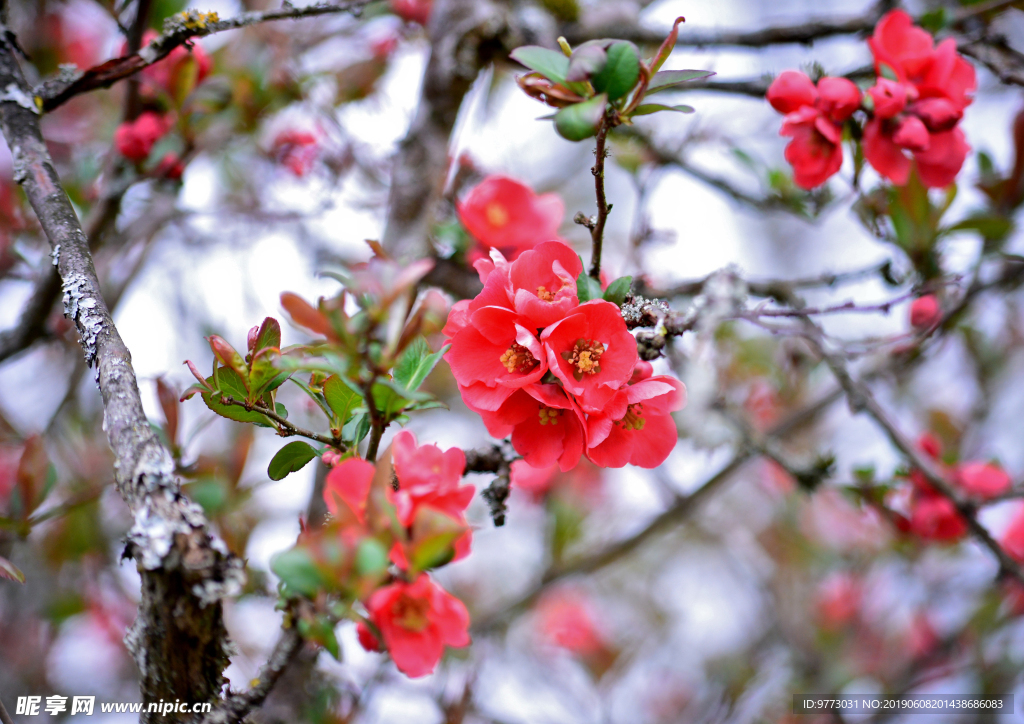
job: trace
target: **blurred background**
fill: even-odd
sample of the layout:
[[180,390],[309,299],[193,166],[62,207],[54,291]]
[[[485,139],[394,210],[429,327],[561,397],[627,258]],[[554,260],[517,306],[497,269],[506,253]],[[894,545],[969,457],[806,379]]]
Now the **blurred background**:
[[[580,468],[513,486],[506,526],[494,528],[484,500],[473,501],[474,553],[438,573],[442,583],[468,605],[474,622],[472,647],[450,652],[435,675],[409,681],[382,655],[363,651],[349,622],[338,627],[342,662],[324,653],[278,687],[258,721],[323,722],[754,722],[791,720],[793,695],[945,693],[1023,698],[1024,628],[992,555],[969,539],[939,543],[908,533],[886,517],[910,496],[905,462],[869,418],[852,414],[827,370],[798,339],[711,310],[654,365],[686,382],[690,402],[676,417],[681,439],[667,462],[657,470]],[[290,290],[308,299],[337,293],[338,282],[321,274],[368,258],[387,221],[391,165],[416,113],[431,43],[415,4],[378,2],[361,13],[276,22],[210,35],[131,82],[76,97],[43,117],[43,129],[63,181],[88,230],[108,302],[132,356],[149,417],[179,456],[187,493],[202,505],[231,550],[247,559],[249,582],[243,595],[225,605],[234,652],[227,674],[236,688],[251,681],[273,644],[280,624],[269,557],[293,544],[314,492],[315,466],[272,483],[266,465],[283,442],[269,430],[233,425],[194,400],[176,402],[191,378],[182,361],[211,362],[204,335],[219,334],[240,348],[249,327],[281,313],[279,295]],[[898,303],[872,313],[830,314],[821,321],[908,435],[933,434],[948,461],[995,461],[1017,482],[1024,472],[1022,301],[1017,283],[992,284],[964,298],[971,280],[1024,254],[1013,204],[997,203],[990,189],[1016,172],[1022,94],[977,63],[979,90],[962,123],[972,150],[927,252],[939,267],[941,301],[963,309],[925,343],[914,337],[908,315],[921,257],[877,223],[877,176],[867,167],[854,187],[851,159],[827,187],[808,194],[794,186],[778,132],[781,119],[762,98],[771,77],[788,68],[861,75],[872,61],[863,33],[824,37],[810,44],[681,43],[665,67],[715,70],[709,86],[675,93],[697,113],[646,117],[611,142],[605,265],[611,277],[632,274],[652,290],[667,290],[716,272],[731,294],[748,295],[742,280],[806,280],[800,292],[810,305]],[[0,554],[24,573],[25,584],[0,579],[0,694],[10,711],[18,695],[95,695],[101,702],[138,700],[137,670],[122,641],[139,597],[139,576],[121,554],[131,515],[115,491],[99,396],[72,327],[56,305],[27,342],[0,348]],[[459,107],[426,253],[458,262],[473,242],[458,222],[454,202],[487,175],[504,174],[563,199],[566,211],[560,234],[588,259],[590,234],[571,220],[576,211],[593,213],[592,144],[564,142],[514,80],[523,70],[499,54],[481,67]],[[877,5],[854,2],[542,0],[505,4],[524,41],[549,44],[564,26],[578,35],[644,28],[662,38],[681,14],[687,31],[705,36],[875,15]],[[11,5],[9,22],[29,56],[30,83],[123,54],[128,3],[113,0],[27,0]],[[0,330],[14,330],[50,264],[48,246],[13,176],[11,155],[0,148]],[[489,441],[481,420],[462,405],[447,366],[440,364],[426,385],[452,407],[421,414],[409,423],[421,442],[472,449]],[[146,23],[158,32],[165,18],[188,7],[232,17],[262,2],[153,0]],[[154,112],[167,127],[141,159],[114,140],[120,124]],[[1024,51],[1024,12],[1007,2],[986,28]],[[999,539],[1021,505],[1009,496],[981,509],[980,520]],[[772,442],[792,467],[741,451],[783,421],[793,421]],[[678,310],[722,301],[705,283],[671,299]],[[907,12],[941,19],[962,10],[958,4],[909,2]],[[989,714],[916,715],[910,721],[992,719]],[[314,415],[297,393],[286,401],[296,422]],[[572,563],[607,549],[614,553],[576,573]],[[284,345],[305,341],[303,331],[284,325]],[[136,718],[96,712],[88,721],[119,722]],[[545,572],[567,567],[571,573],[545,584]],[[850,711],[821,719],[867,720]],[[640,533],[635,545],[607,548]]]

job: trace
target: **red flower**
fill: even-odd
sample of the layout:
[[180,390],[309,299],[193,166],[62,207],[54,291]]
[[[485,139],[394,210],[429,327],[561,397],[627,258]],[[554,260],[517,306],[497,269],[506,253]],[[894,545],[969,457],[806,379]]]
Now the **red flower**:
[[465,455],[461,449],[453,447],[443,452],[436,444],[417,446],[415,435],[409,431],[402,431],[395,436],[392,449],[393,461],[399,488],[388,495],[396,508],[399,521],[404,526],[411,526],[417,509],[421,506],[428,506],[465,523],[464,512],[472,500],[474,489],[471,485],[460,486],[465,467]]
[[147,111],[139,116],[135,121],[122,123],[115,132],[114,140],[119,153],[129,160],[136,162],[145,161],[156,142],[165,135],[172,125],[171,119],[151,111]]
[[538,382],[548,369],[548,361],[530,321],[510,309],[487,305],[471,313],[468,323],[452,337],[451,347],[444,357],[448,362],[466,403],[473,409],[495,411],[516,389]]
[[794,169],[794,182],[806,190],[819,186],[840,169],[842,162],[842,125],[860,105],[861,93],[852,82],[843,78],[824,77],[816,85],[805,75],[795,71],[784,71],[770,86],[766,96],[773,108],[787,115],[779,134],[794,138],[786,147],[785,157]]
[[1014,518],[1004,532],[1000,541],[1002,548],[1015,560],[1019,562],[1024,562],[1024,504],[1018,507]]
[[930,34],[914,25],[911,17],[901,10],[895,10],[882,17],[869,41],[879,79],[868,93],[874,103],[873,118],[865,127],[863,146],[866,160],[883,176],[900,185],[907,183],[911,167],[908,152],[916,159],[921,180],[927,187],[944,187],[953,182],[963,163],[969,148],[962,131],[956,127],[976,87],[974,67],[957,53],[955,40],[947,39],[935,47]]
[[546,348],[549,368],[562,382],[566,391],[577,397],[583,409],[588,412],[600,412],[621,387],[629,380],[639,359],[635,340],[628,330],[617,305],[601,300],[592,300],[581,305],[570,315],[544,330],[540,338]]
[[582,263],[578,255],[565,243],[559,241],[541,242],[533,249],[522,252],[509,268],[510,295],[515,310],[530,320],[535,328],[542,328],[561,320],[578,306],[576,279],[583,271]]
[[375,472],[375,466],[367,461],[359,458],[349,458],[332,468],[326,477],[323,495],[329,512],[336,517],[340,517],[344,512],[340,504],[343,503],[354,515],[360,524],[365,523],[365,513],[368,495]]
[[561,591],[546,596],[537,606],[536,617],[538,632],[544,642],[563,648],[577,655],[588,656],[601,652],[605,646],[603,639],[599,633],[588,601],[577,592]]
[[955,479],[958,485],[967,493],[978,498],[992,498],[1008,491],[1012,485],[1007,473],[997,465],[991,463],[973,462],[959,464],[955,471]]
[[680,381],[668,376],[655,376],[620,389],[601,413],[591,414],[588,421],[588,444],[587,457],[600,467],[622,467],[628,463],[645,468],[656,468],[668,457],[677,442],[678,432],[670,413],[682,408],[685,403],[685,389]]
[[185,165],[174,152],[169,152],[163,156],[153,173],[157,176],[167,178],[173,180],[180,180],[184,172]]
[[941,319],[942,314],[938,299],[933,295],[928,294],[915,299],[910,308],[910,320],[911,326],[917,329],[925,330],[929,329]]
[[510,486],[526,491],[536,500],[543,498],[553,487],[557,473],[557,465],[542,467],[533,467],[522,459],[512,462],[510,472]]
[[967,533],[966,523],[951,501],[939,495],[924,495],[918,495],[912,507],[910,521],[910,531],[916,535],[927,540],[946,542],[955,541]]
[[531,248],[540,242],[558,239],[557,232],[564,215],[563,201],[555,194],[536,195],[529,187],[509,177],[496,175],[487,177],[470,192],[457,206],[459,218],[468,231],[483,247],[501,249],[513,258],[523,250]]
[[557,463],[562,471],[568,471],[577,464],[584,450],[586,438],[583,415],[576,403],[566,395],[562,388],[554,384],[535,384],[515,391],[496,412],[480,411],[481,416],[491,435],[502,439],[510,434],[513,446],[532,467],[546,467]]
[[320,152],[318,135],[310,132],[293,129],[288,129],[279,133],[275,138],[272,144],[272,152],[281,164],[285,166],[297,177],[303,177],[311,170],[317,159]]
[[863,586],[857,578],[847,573],[841,573],[830,576],[819,586],[816,597],[817,611],[820,620],[823,627],[829,630],[838,630],[854,620],[860,610],[863,594]]
[[432,9],[432,0],[391,0],[391,8],[393,12],[407,22],[414,22],[426,26],[429,20]]
[[[443,654],[445,646],[462,647],[470,643],[468,629],[470,621],[468,611],[463,603],[435,583],[425,574],[421,574],[413,583],[398,581],[375,591],[366,603],[369,619],[379,630],[385,646],[399,670],[411,677],[420,677],[432,673]],[[375,642],[368,628],[359,637],[365,648],[373,650]]]

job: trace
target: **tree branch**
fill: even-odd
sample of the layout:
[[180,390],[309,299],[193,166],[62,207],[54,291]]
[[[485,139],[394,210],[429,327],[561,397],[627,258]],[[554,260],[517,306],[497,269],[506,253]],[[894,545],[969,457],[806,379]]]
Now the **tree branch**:
[[504,11],[488,0],[435,0],[429,28],[431,51],[424,77],[420,101],[408,134],[401,144],[392,173],[386,224],[382,239],[383,246],[395,257],[423,257],[427,252],[425,246],[438,202],[442,198],[449,160],[449,142],[462,101],[480,70],[494,55],[513,46],[501,39],[509,30]]
[[215,13],[200,13],[196,11],[181,13],[165,21],[164,32],[138,51],[121,58],[113,59],[85,71],[70,78],[60,77],[44,81],[33,93],[42,100],[44,112],[51,111],[76,96],[96,89],[109,87],[118,81],[131,76],[164,58],[173,50],[193,39],[228,30],[232,30],[271,21],[307,18],[329,14],[348,13],[356,15],[373,0],[348,0],[335,4],[321,2],[302,7],[294,7],[287,3],[282,9],[258,12],[244,12],[230,19],[218,20]]
[[[148,702],[178,698],[200,701],[218,698],[228,660],[220,599],[239,591],[244,577],[241,564],[212,533],[201,509],[181,494],[172,457],[149,425],[144,412],[130,354],[119,335],[102,296],[85,234],[62,186],[40,131],[38,110],[17,61],[13,35],[5,27],[0,42],[0,87],[6,89],[0,104],[0,126],[13,155],[15,180],[22,186],[51,245],[63,284],[65,312],[78,327],[88,364],[95,367],[104,409],[104,425],[114,457],[117,488],[135,518],[125,553],[136,560],[143,581],[138,615],[125,639],[139,666],[143,701]],[[157,720],[160,715],[143,713],[142,724]]]
[[606,140],[609,129],[607,116],[602,122],[597,134],[595,154],[596,160],[592,171],[595,181],[596,204],[598,213],[595,222],[591,228],[592,244],[592,258],[589,276],[594,279],[599,281],[601,268],[604,232],[608,216],[612,207],[607,201],[605,190],[605,161],[607,157]]
[[221,402],[225,404],[242,407],[248,411],[256,411],[278,424],[278,433],[284,437],[294,436],[303,437],[337,449],[344,452],[348,447],[338,438],[334,438],[310,431],[295,425],[277,413],[262,405],[250,405],[243,401],[234,399],[231,395],[221,395]]
[[294,626],[283,631],[271,654],[254,681],[249,690],[229,696],[201,720],[199,724],[238,724],[254,709],[261,706],[290,663],[296,658],[302,648],[303,639]]
[[992,552],[1000,565],[1000,575],[1009,575],[1024,583],[1024,573],[1016,561],[994,540],[989,532],[976,518],[976,506],[959,495],[945,475],[931,459],[921,453],[915,444],[900,430],[864,383],[855,380],[840,357],[826,349],[822,329],[807,317],[802,322],[806,338],[813,348],[826,363],[844,391],[853,412],[865,412],[872,417],[893,444],[942,496],[950,501],[964,519],[971,533],[981,544]]
[[[478,620],[473,627],[474,631],[482,633],[495,629],[534,603],[550,585],[568,577],[594,572],[611,564],[630,554],[655,536],[685,521],[744,464],[759,453],[755,446],[745,445],[734,454],[733,458],[689,495],[680,497],[668,508],[637,533],[591,554],[562,565],[553,566],[545,572],[538,583],[525,594],[499,611]],[[778,439],[809,423],[842,397],[842,390],[835,390],[787,419],[768,432],[766,440]]]

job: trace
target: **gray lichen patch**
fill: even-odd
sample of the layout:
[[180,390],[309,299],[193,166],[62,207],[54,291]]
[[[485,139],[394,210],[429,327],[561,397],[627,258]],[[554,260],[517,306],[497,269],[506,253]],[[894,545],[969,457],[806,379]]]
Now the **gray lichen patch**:
[[104,315],[96,311],[99,306],[96,299],[85,292],[91,288],[88,278],[82,275],[71,275],[63,282],[63,301],[64,315],[76,323],[81,335],[81,343],[85,353],[85,360],[89,368],[93,365],[97,357],[96,345],[97,339],[104,326]]
[[0,102],[12,102],[39,115],[41,111],[34,98],[14,83],[9,83],[0,96]]
[[52,265],[56,267],[59,265],[61,244],[57,244],[51,252],[50,254]]

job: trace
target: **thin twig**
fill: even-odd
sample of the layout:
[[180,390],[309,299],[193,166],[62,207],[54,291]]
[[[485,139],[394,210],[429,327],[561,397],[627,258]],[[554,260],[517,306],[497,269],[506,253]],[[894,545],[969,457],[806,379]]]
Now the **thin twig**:
[[977,519],[975,505],[959,495],[939,467],[929,458],[920,452],[914,442],[901,431],[865,384],[854,379],[841,358],[825,348],[822,331],[811,319],[803,318],[802,322],[807,340],[829,367],[847,396],[851,409],[856,412],[864,411],[871,416],[893,444],[944,498],[950,501],[964,519],[970,531],[979,542],[993,553],[1000,566],[1000,575],[1009,575],[1024,583],[1024,574],[1016,561],[994,540],[989,532]]
[[195,38],[272,21],[305,18],[330,14],[347,13],[357,14],[373,0],[350,0],[339,4],[317,3],[302,7],[295,7],[287,4],[281,9],[258,12],[245,12],[225,20],[213,19],[215,15],[191,11],[175,16],[165,23],[165,32],[155,38],[138,52],[106,62],[85,71],[73,80],[53,79],[46,81],[33,92],[42,99],[44,112],[51,111],[76,96],[96,89],[109,87],[118,81],[131,76],[166,57],[171,51]]
[[276,412],[261,404],[249,404],[244,401],[238,400],[229,395],[223,395],[220,401],[225,404],[242,407],[248,411],[254,411],[267,417],[278,424],[278,434],[284,437],[294,436],[303,437],[337,449],[343,452],[347,450],[347,446],[338,438],[329,437],[297,426]]
[[229,696],[201,720],[199,724],[236,724],[244,719],[248,713],[263,703],[290,663],[301,651],[303,640],[295,626],[283,630],[271,654],[254,681],[249,690]]
[[597,207],[597,215],[596,220],[591,230],[593,252],[589,276],[594,279],[599,281],[601,267],[604,232],[608,215],[611,210],[612,206],[608,204],[605,191],[605,160],[607,155],[606,144],[607,135],[609,130],[609,121],[607,117],[602,121],[597,133],[595,154],[596,158],[592,173],[595,179],[595,187]]

